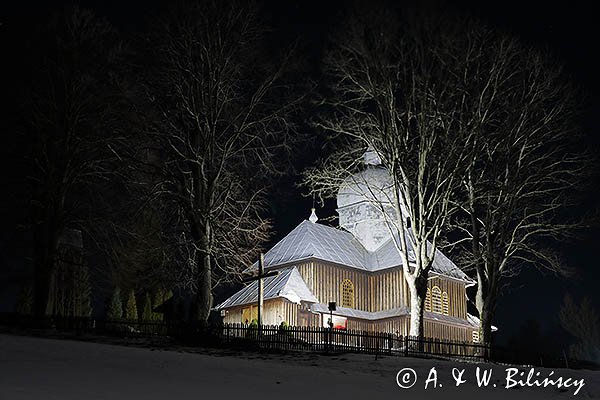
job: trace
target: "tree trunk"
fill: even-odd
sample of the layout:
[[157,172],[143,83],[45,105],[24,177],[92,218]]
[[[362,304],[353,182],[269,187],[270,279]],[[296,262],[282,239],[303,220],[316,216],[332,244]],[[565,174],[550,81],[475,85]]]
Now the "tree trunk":
[[480,322],[480,342],[488,346],[492,346],[492,323],[494,318],[497,295],[494,284],[490,282],[479,274],[478,275],[478,283],[476,297],[476,306],[479,314]]
[[200,239],[197,242],[199,250],[198,253],[199,261],[198,259],[197,306],[197,317],[201,325],[205,325],[208,321],[213,302],[212,289],[212,270],[210,250],[211,248],[210,244],[211,232],[210,224],[205,221],[196,236]]
[[34,266],[34,316],[39,319],[43,318],[49,313],[51,281],[55,264],[55,256],[57,251],[58,241],[58,231],[51,222],[42,222],[36,228],[34,234],[34,254],[35,259]]
[[494,306],[489,302],[491,301],[486,301],[484,305],[483,309],[481,313],[481,324],[480,341],[484,344],[488,346],[492,346],[492,321],[494,317]]
[[213,297],[212,295],[211,266],[210,254],[201,254],[198,266],[198,280],[197,303],[197,317],[201,324],[206,324],[212,307]]
[[44,257],[40,257],[40,259],[35,261],[34,282],[34,316],[39,319],[43,318],[46,314],[48,303],[50,287],[50,282],[51,271],[48,265],[48,261]]
[[427,277],[420,277],[416,279],[412,277],[406,280],[409,288],[410,298],[410,325],[409,336],[422,337],[424,332],[423,327],[423,315],[424,303],[426,295],[427,285]]

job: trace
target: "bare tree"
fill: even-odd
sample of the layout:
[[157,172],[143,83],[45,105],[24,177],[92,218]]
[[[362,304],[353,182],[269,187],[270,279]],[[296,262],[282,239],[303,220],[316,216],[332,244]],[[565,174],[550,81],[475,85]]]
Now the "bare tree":
[[600,361],[600,319],[589,298],[584,298],[579,305],[574,302],[571,296],[567,294],[561,307],[559,315],[562,327],[570,334],[577,339],[577,343],[571,345],[569,353],[572,357],[578,360],[583,360],[596,362]]
[[[394,9],[367,9],[356,12],[338,32],[326,57],[325,64],[332,91],[324,102],[327,113],[316,125],[343,138],[342,149],[323,166],[308,172],[306,182],[323,194],[331,194],[357,166],[357,157],[368,145],[376,152],[390,172],[392,185],[388,198],[376,205],[387,218],[402,259],[404,276],[410,290],[411,312],[410,335],[423,335],[423,308],[426,295],[428,274],[432,265],[442,230],[451,212],[451,198],[460,181],[467,138],[458,136],[462,131],[455,129],[455,93],[445,75],[446,68],[437,51],[441,45],[438,25],[441,21],[400,18]],[[392,204],[395,212],[390,213],[385,203]]]
[[581,182],[587,157],[584,150],[575,146],[579,130],[577,93],[557,62],[541,52],[527,47],[514,38],[491,30],[474,21],[463,21],[453,35],[448,35],[445,56],[450,72],[448,79],[460,95],[456,127],[471,137],[468,166],[462,182],[463,194],[453,200],[464,212],[456,225],[462,233],[459,246],[467,267],[474,269],[478,280],[476,304],[481,319],[482,341],[491,343],[491,328],[500,287],[504,279],[515,276],[523,266],[532,266],[560,273],[569,273],[568,268],[551,248],[551,243],[569,236],[578,223],[566,218],[570,192],[576,191]]
[[113,72],[120,56],[120,45],[115,31],[107,22],[97,18],[90,12],[76,8],[68,8],[53,18],[50,24],[40,32],[38,39],[40,58],[35,61],[35,77],[29,100],[25,106],[29,123],[24,132],[31,137],[28,178],[30,184],[31,212],[31,229],[33,233],[33,246],[35,277],[35,315],[40,316],[50,311],[48,300],[51,276],[56,263],[58,240],[65,228],[74,227],[87,231],[83,221],[87,219],[89,211],[86,197],[92,194],[94,184],[106,180],[110,173],[109,162],[114,158],[110,146],[118,131],[113,107],[118,103],[115,99]]
[[160,178],[152,192],[153,197],[160,200],[162,209],[174,227],[171,237],[179,251],[178,259],[191,280],[186,284],[197,293],[198,319],[205,323],[212,306],[212,290],[216,284],[236,277],[256,259],[260,246],[269,238],[270,222],[263,217],[266,205],[267,175],[278,171],[276,154],[284,154],[289,128],[287,116],[295,102],[289,100],[289,88],[282,83],[284,62],[269,63],[264,44],[264,32],[254,6],[240,2],[203,1],[174,8],[159,29],[152,46],[152,55],[157,64],[145,77],[148,96],[153,114],[148,114],[146,130],[156,145],[155,154]]

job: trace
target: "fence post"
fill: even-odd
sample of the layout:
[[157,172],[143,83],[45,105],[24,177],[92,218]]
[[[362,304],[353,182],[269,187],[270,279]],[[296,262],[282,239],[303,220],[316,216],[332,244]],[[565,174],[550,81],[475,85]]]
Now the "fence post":
[[408,335],[405,335],[404,338],[404,354],[407,358],[409,354],[408,346],[409,344],[409,339]]

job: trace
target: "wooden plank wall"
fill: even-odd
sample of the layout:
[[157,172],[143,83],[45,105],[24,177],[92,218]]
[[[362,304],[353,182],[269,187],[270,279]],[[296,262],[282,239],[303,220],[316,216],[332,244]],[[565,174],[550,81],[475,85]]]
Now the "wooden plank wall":
[[[285,299],[281,299],[266,300],[263,305],[263,324],[268,325],[278,325],[283,321],[294,326],[298,325],[298,310],[300,306]],[[243,309],[248,308],[252,308],[252,314],[256,316],[256,311],[257,305],[245,305],[229,309],[223,320],[224,323],[244,323],[242,316]]]
[[433,338],[442,338],[445,340],[461,341],[472,342],[472,329],[467,327],[458,326],[444,323],[437,322],[425,319],[424,322],[424,337]]
[[403,276],[403,271],[398,268],[394,268],[370,274],[369,278],[371,310],[368,310],[373,312],[402,307],[402,306],[409,307],[409,293],[407,284]]
[[[400,268],[394,268],[372,273],[352,268],[312,261],[297,266],[298,270],[312,292],[320,302],[326,304],[331,301],[335,301],[341,306],[341,284],[344,279],[349,279],[353,282],[355,291],[355,309],[373,312],[402,307],[409,307],[409,290]],[[464,283],[449,279],[436,276],[428,281],[430,289],[435,285],[439,286],[442,291],[447,291],[449,298],[449,315],[461,318],[466,318],[466,294]]]
[[350,279],[354,285],[355,297],[355,301],[354,308],[360,310],[371,311],[369,302],[370,290],[368,273],[353,268],[340,266],[332,264],[326,264],[317,261],[313,261],[296,266],[304,279],[308,287],[321,303],[327,303],[331,301],[336,301],[337,305],[341,305],[341,290],[340,285],[344,279]]

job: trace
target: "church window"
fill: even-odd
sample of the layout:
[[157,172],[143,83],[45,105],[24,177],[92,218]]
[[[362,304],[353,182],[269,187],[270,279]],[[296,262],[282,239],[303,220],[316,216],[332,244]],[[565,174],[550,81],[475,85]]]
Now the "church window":
[[354,308],[354,286],[351,280],[348,279],[344,279],[341,285],[341,290],[342,294],[341,299],[341,306],[343,307]]
[[430,288],[427,288],[426,296],[425,301],[425,311],[431,312],[431,292]]
[[443,292],[442,295],[442,311],[444,315],[449,315],[449,300],[447,292]]
[[443,310],[442,303],[442,295],[441,290],[438,286],[434,286],[432,289],[431,302],[432,312],[441,314]]

